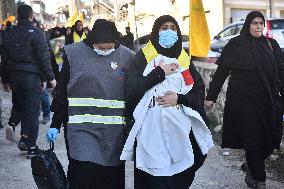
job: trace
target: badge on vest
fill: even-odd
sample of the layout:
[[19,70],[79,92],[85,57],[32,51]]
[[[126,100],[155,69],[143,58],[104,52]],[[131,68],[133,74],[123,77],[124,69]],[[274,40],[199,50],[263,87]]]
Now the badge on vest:
[[111,62],[110,67],[111,65],[111,68],[115,70],[116,69],[118,68],[118,63],[116,62]]

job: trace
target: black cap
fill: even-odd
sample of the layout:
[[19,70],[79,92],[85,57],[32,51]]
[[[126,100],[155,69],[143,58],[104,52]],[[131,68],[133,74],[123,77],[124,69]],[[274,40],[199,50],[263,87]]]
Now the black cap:
[[108,21],[104,19],[97,19],[94,24],[92,29],[92,33],[94,41],[95,44],[102,43],[113,43],[117,41],[118,37],[118,32],[114,22]]

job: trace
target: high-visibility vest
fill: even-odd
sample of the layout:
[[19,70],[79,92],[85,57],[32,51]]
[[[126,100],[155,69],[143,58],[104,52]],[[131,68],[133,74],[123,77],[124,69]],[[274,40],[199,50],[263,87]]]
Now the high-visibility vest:
[[74,30],[73,35],[73,39],[74,43],[80,42],[81,41],[86,38],[86,34],[83,32],[82,36],[80,37]]
[[[81,161],[87,161],[106,166],[119,166],[122,162],[118,159],[122,150],[124,142],[125,111],[124,92],[124,80],[125,72],[134,56],[131,51],[122,45],[108,56],[100,56],[96,53],[88,46],[84,42],[72,43],[74,44],[63,46],[70,65],[70,78],[67,87],[68,109],[68,115],[67,134],[70,156],[73,159]],[[112,65],[116,65],[114,68]]]
[[[146,46],[142,48],[142,51],[146,59],[147,63],[151,62],[154,58],[158,56],[158,52],[157,51],[153,45],[151,41],[149,41],[146,45]],[[178,58],[178,62],[181,67],[185,69],[188,69],[190,64],[190,58],[184,49],[183,48]]]

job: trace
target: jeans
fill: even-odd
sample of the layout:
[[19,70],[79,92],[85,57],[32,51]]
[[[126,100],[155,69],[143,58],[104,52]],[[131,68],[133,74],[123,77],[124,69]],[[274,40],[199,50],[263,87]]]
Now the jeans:
[[27,146],[35,146],[38,135],[39,126],[40,104],[41,100],[42,92],[40,77],[38,75],[28,72],[20,71],[18,72],[10,72],[10,82],[12,90],[12,98],[13,106],[11,116],[9,122],[13,122],[17,124],[21,121],[21,135],[27,136]]
[[46,117],[50,117],[50,103],[49,96],[47,88],[45,88],[43,92],[43,94],[41,98],[41,106],[43,114],[44,119]]

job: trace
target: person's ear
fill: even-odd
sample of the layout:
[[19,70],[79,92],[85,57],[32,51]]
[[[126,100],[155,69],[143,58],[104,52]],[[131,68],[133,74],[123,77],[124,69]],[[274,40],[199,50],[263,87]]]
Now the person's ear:
[[30,21],[33,21],[34,20],[34,16],[32,14],[29,18]]

